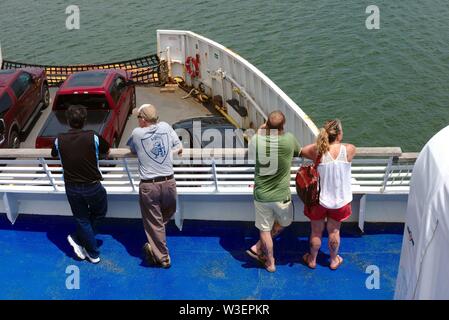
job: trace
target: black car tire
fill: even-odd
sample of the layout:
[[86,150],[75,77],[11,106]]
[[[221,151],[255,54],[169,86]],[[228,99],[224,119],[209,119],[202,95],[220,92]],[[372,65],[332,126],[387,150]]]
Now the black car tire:
[[111,146],[109,147],[112,148],[119,148],[119,140],[116,138],[114,138],[114,139]]
[[136,108],[136,96],[135,87],[132,93],[131,102],[131,106],[129,110],[128,114],[131,115],[134,108]]
[[19,134],[18,133],[16,130],[13,130],[10,135],[9,138],[8,143],[8,147],[13,149],[20,148],[20,143],[21,143]]
[[44,83],[42,91],[42,110],[46,109],[50,104],[50,94],[48,84]]

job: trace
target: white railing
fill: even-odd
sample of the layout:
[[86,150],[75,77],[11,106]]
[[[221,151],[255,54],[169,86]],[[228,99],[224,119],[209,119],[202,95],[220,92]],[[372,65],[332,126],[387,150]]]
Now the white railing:
[[[186,149],[181,158],[176,158],[174,167],[178,196],[178,210],[175,217],[177,225],[181,228],[183,219],[250,221],[254,219],[254,213],[252,197],[254,181],[254,163],[247,159],[247,149]],[[65,196],[63,174],[60,161],[50,158],[50,149],[2,149],[0,153],[0,194],[4,198],[0,204],[0,212],[6,212],[10,221],[14,222],[19,213],[57,215],[69,215],[70,211]],[[354,216],[353,220],[358,219],[361,230],[365,221],[402,221],[414,162],[418,154],[402,154],[400,148],[358,148],[358,152],[352,164],[352,184],[354,196],[353,211],[358,211],[358,216]],[[100,169],[104,179],[102,183],[108,192],[110,205],[109,216],[125,218],[136,218],[140,216],[137,199],[139,179],[137,159],[126,149],[113,149],[110,154],[111,160],[100,160]],[[296,196],[295,185],[295,174],[303,159],[295,157],[291,170],[291,192],[298,208],[294,221],[303,221],[304,217],[299,213],[302,209],[302,204]],[[367,206],[367,196],[379,196],[392,195],[388,207],[381,203],[373,207]],[[369,204],[376,204],[376,197]],[[388,199],[382,196],[381,201]],[[368,212],[375,211],[374,215]]]
[[[247,158],[247,149],[206,149],[202,150],[186,149],[182,157],[174,160],[174,169],[179,193],[195,193],[199,194],[218,193],[252,193],[254,181],[254,163]],[[354,159],[352,165],[352,180],[353,192],[362,194],[373,193],[379,194],[386,193],[408,193],[411,174],[416,156],[408,154],[403,157],[400,148],[359,148],[358,154]],[[50,159],[50,151],[43,149],[22,149],[14,150],[2,149],[0,153],[0,192],[18,191],[25,192],[43,192],[64,193],[64,184],[61,165],[59,160]],[[110,156],[114,160],[100,160],[100,169],[104,179],[102,183],[110,193],[126,194],[138,192],[139,177],[137,160],[134,155],[130,154],[128,149],[112,149]],[[295,180],[295,174],[303,160],[302,158],[295,158],[292,164],[291,173],[291,188],[294,193]]]

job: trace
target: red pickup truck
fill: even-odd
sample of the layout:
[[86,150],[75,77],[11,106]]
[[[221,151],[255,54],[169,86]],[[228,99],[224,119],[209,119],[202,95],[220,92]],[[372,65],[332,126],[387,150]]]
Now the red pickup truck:
[[113,147],[118,147],[119,142],[128,118],[136,104],[136,100],[135,87],[128,73],[122,70],[110,69],[108,70],[96,70],[74,73],[67,78],[58,90],[54,99],[52,110],[46,122],[42,128],[36,140],[35,148],[51,148],[54,141],[58,134],[63,132],[67,132],[70,128],[67,122],[65,113],[69,106],[74,105],[84,105],[87,109],[87,118],[84,130],[93,130],[100,134]]
[[0,70],[0,148],[19,148],[21,143],[39,115],[41,110],[47,108],[50,102],[50,95],[45,70],[41,68],[26,68],[22,69],[8,69]]

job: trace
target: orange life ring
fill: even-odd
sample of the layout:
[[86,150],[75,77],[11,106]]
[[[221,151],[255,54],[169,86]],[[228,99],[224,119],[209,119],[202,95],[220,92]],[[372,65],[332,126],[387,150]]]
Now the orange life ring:
[[199,76],[199,63],[197,59],[191,56],[188,56],[185,63],[187,73],[192,77],[190,78],[195,78]]

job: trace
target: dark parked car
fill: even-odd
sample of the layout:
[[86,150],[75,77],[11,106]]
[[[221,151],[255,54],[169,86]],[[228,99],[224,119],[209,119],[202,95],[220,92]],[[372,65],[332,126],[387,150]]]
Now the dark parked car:
[[135,106],[136,100],[135,87],[128,74],[122,70],[110,69],[108,70],[96,70],[74,73],[67,78],[58,90],[53,102],[52,111],[43,126],[36,140],[36,148],[51,148],[55,139],[59,133],[67,132],[70,128],[67,121],[65,113],[69,106],[74,105],[84,105],[87,109],[87,120],[84,129],[89,130],[93,130],[100,134],[112,147],[117,147],[127,122],[128,117]]
[[8,69],[0,70],[0,148],[18,148],[39,115],[41,110],[47,108],[50,102],[50,95],[45,70],[41,68],[28,68],[24,69]]
[[175,123],[172,126],[177,133],[183,145],[183,148],[243,148],[247,147],[247,143],[243,136],[243,131],[238,131],[237,128],[227,121],[227,119],[221,116],[205,116],[186,119]]

